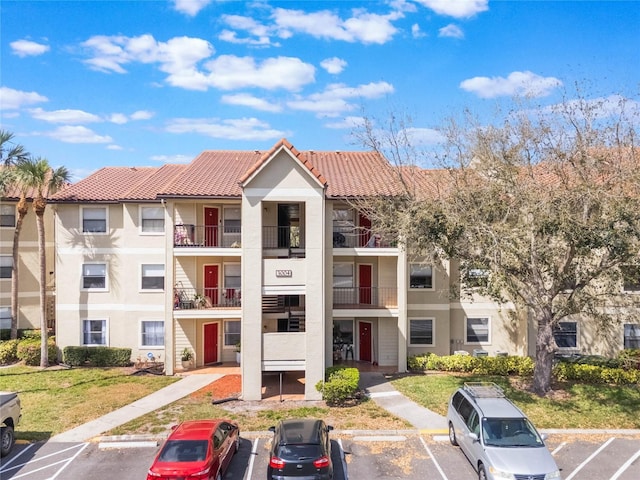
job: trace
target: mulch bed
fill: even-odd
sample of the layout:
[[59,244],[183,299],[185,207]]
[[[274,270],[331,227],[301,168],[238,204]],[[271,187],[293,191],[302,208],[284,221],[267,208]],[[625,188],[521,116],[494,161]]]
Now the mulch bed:
[[241,384],[241,375],[237,374],[230,374],[222,377],[190,395],[192,397],[200,398],[203,397],[209,397],[213,400],[219,400],[228,398],[237,397],[241,394],[242,389]]

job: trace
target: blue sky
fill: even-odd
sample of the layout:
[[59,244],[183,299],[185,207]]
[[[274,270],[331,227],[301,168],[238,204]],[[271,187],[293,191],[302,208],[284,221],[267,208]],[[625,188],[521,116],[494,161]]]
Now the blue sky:
[[413,117],[414,139],[427,147],[438,140],[434,130],[446,117],[468,108],[480,115],[489,115],[497,103],[519,95],[533,95],[542,106],[558,103],[577,81],[592,99],[616,95],[637,96],[640,86],[640,1],[566,1],[411,0],[379,1],[262,1],[196,0],[104,1],[2,0],[0,7],[0,121],[31,154],[47,158],[53,166],[66,165],[77,180],[104,166],[160,166],[163,162],[184,163],[206,149],[267,149],[284,136],[301,150],[362,150],[351,133],[364,116],[383,120],[390,111]]

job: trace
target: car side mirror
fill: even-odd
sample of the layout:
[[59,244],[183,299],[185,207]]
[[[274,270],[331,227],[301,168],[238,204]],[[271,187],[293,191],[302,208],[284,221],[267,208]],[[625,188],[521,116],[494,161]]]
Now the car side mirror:
[[272,426],[268,428],[268,431],[275,433],[276,428],[274,427],[276,426]]
[[475,442],[479,441],[479,438],[477,434],[471,432],[467,434],[468,438]]
[[327,427],[327,431],[331,431],[335,429],[334,428],[332,425],[328,425]]
[[549,435],[545,433],[541,433],[540,436],[543,442],[547,440],[548,436]]

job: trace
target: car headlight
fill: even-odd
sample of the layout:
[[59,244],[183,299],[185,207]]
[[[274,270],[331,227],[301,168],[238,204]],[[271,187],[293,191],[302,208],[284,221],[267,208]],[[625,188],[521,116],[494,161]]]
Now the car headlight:
[[495,479],[506,480],[515,480],[515,477],[513,473],[499,470],[492,466],[489,466],[489,471],[491,474]]
[[545,480],[556,480],[561,479],[561,475],[559,470],[556,470],[556,471],[548,473],[545,476]]

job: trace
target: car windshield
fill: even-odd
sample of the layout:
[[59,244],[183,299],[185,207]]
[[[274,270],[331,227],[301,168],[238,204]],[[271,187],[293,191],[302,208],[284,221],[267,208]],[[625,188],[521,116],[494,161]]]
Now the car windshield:
[[207,452],[207,440],[168,440],[164,446],[159,456],[158,461],[163,462],[200,462],[205,460]]
[[482,433],[485,446],[506,447],[539,447],[544,446],[544,443],[530,422],[525,418],[483,418],[482,423]]
[[319,445],[299,444],[290,444],[286,445],[281,445],[278,450],[278,455],[281,459],[290,461],[309,460],[314,460],[322,456],[322,453]]

